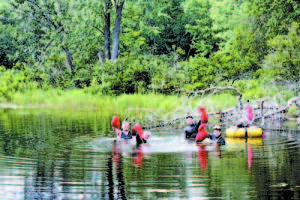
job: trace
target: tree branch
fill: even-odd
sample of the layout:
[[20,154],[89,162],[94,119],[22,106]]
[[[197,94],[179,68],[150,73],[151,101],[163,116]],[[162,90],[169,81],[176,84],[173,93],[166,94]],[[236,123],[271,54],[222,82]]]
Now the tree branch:
[[104,35],[103,29],[102,31],[100,28],[99,28],[95,26],[91,25],[91,27],[92,27],[99,31],[100,32]]
[[60,0],[57,0],[58,10],[59,14],[62,16],[64,14],[62,9],[61,2]]
[[0,21],[4,23],[17,21],[21,21],[23,19],[21,18],[12,18],[0,17]]
[[300,101],[300,97],[295,97],[291,99],[290,99],[286,105],[287,106],[285,106],[282,108],[276,111],[271,113],[264,116],[261,116],[254,119],[255,120],[262,118],[262,117],[265,118],[271,117],[273,115],[277,114],[281,112],[284,112],[295,103],[297,105],[296,101],[297,102],[299,99]]
[[206,92],[212,90],[219,90],[221,91],[226,90],[230,90],[234,91],[239,95],[238,99],[240,106],[240,110],[243,106],[243,104],[241,100],[242,100],[242,93],[237,89],[233,87],[227,86],[229,87],[216,87],[208,88],[204,90],[194,91],[189,92],[188,97],[192,94],[196,95],[195,96],[199,93],[202,93],[202,95]]
[[29,17],[29,20],[31,20],[35,21],[41,25],[41,26],[46,28],[49,29],[47,28],[51,29],[50,25],[49,24],[45,24],[41,21],[42,20],[34,17],[33,16],[33,15]]
[[51,19],[43,10],[36,2],[35,0],[24,0],[30,3],[35,7],[41,11],[42,15],[46,20],[48,23],[52,25],[55,29],[56,30],[60,28],[60,27],[57,26]]

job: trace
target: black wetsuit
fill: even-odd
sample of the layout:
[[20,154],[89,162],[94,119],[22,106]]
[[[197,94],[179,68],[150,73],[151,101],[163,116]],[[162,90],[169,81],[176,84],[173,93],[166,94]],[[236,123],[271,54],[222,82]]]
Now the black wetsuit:
[[139,135],[140,134],[136,134],[136,141],[137,145],[144,144],[142,143],[146,143],[148,142],[144,139],[141,139]]
[[249,124],[246,122],[242,121],[240,122],[236,125],[238,129],[239,128],[244,128],[249,127]]
[[225,140],[221,135],[218,137],[217,137],[214,135],[209,135],[209,138],[213,141],[217,141],[217,144],[220,145],[225,145],[226,144]]
[[184,130],[185,138],[188,139],[195,139],[197,135],[199,126],[201,125],[201,121],[200,119],[198,123],[193,123],[192,125],[188,125]]
[[121,134],[121,138],[126,139],[132,139],[132,135],[129,131],[127,136],[122,130]]

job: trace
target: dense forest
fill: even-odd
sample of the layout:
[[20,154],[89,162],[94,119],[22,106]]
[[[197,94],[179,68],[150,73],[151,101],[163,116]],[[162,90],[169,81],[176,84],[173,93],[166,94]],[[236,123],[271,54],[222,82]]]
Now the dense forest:
[[273,80],[280,81],[284,80],[295,81],[299,80],[300,68],[300,2],[296,0],[140,0],[133,1],[129,0],[0,0],[0,96],[6,98],[12,93],[35,89],[46,90],[50,88],[71,89],[75,88],[86,89],[92,93],[100,93],[106,95],[117,95],[127,93],[158,93],[169,94],[179,89],[196,90],[218,85],[231,85],[240,87],[249,80]]

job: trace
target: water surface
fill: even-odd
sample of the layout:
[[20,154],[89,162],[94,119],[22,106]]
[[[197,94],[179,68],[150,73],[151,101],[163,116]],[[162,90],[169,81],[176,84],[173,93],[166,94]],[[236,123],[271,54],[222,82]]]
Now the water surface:
[[138,147],[130,143],[115,143],[110,130],[103,128],[109,123],[109,119],[101,119],[100,111],[80,111],[80,113],[64,113],[60,111],[19,110],[1,109],[0,114],[0,199],[146,199],[300,199],[300,175],[299,131],[266,132],[266,137],[257,139],[232,139],[226,138],[227,145],[220,148],[214,145],[202,147],[184,141],[182,130],[162,129],[153,130],[152,137],[148,144]]

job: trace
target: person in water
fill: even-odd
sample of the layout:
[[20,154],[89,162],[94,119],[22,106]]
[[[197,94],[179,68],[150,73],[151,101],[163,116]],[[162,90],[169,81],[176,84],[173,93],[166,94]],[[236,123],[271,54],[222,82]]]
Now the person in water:
[[136,135],[136,144],[139,145],[144,144],[142,143],[147,143],[148,140],[151,134],[151,132],[149,131],[145,131],[145,133],[142,129],[142,126],[139,124],[135,124],[132,128],[132,133],[135,133]]
[[201,124],[207,124],[208,122],[208,115],[205,108],[206,107],[200,106],[198,110],[198,111],[200,115],[200,120],[197,122],[195,122],[194,117],[190,115],[186,117],[186,121],[188,125],[184,130],[185,138],[188,139],[195,139],[197,137],[198,131],[199,128]]
[[247,105],[246,103],[245,108],[247,111],[247,118],[246,116],[242,119],[236,124],[237,128],[243,128],[250,127],[252,124],[254,115],[253,113],[253,109],[251,105],[250,104],[249,100],[247,100]]
[[122,127],[122,131],[120,128],[120,123],[119,118],[118,116],[114,116],[111,122],[111,123],[113,130],[116,134],[117,138],[128,139],[132,139],[132,135],[130,131],[128,130],[130,130],[130,126],[129,122],[123,122]]
[[214,133],[210,135],[209,134],[209,138],[217,144],[220,145],[225,145],[226,143],[224,138],[222,137],[221,128],[220,126],[216,126],[212,129],[214,129]]
[[132,135],[130,131],[128,130],[130,130],[130,126],[129,122],[124,122],[122,125],[122,129],[121,133],[120,138],[127,139],[132,139]]
[[200,120],[196,123],[193,117],[193,116],[190,115],[186,117],[186,122],[188,125],[184,130],[185,139],[195,139],[197,135],[199,126],[201,125],[201,120]]
[[[120,127],[119,116],[114,116],[111,122],[112,127],[114,132],[116,133],[117,138],[121,138],[126,140],[135,138],[136,140],[136,144],[139,145],[147,142],[151,135],[151,133],[152,132],[148,131],[143,132],[142,127],[140,124],[135,124],[131,129],[131,131],[128,130],[130,130],[130,126],[129,122],[124,122],[122,126],[123,130],[121,132]],[[133,137],[134,136],[136,137]]]
[[251,105],[250,104],[249,100],[247,100],[246,108],[247,110],[247,121],[248,119],[247,123],[249,127],[252,123],[253,117],[254,117],[253,113],[253,109]]

